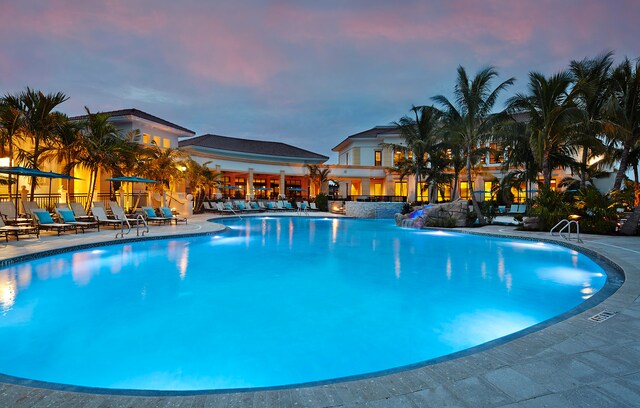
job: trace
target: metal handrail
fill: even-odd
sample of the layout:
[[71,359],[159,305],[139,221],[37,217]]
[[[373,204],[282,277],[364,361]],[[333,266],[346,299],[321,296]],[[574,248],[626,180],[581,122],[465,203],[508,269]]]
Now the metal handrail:
[[149,232],[149,228],[147,223],[143,215],[142,214],[138,214],[136,218],[136,224],[137,236],[140,236],[140,221],[144,225],[145,229],[142,233],[142,237],[144,234]]
[[[570,220],[566,219],[559,222],[551,229],[550,234],[553,235],[554,230],[558,227],[562,226],[558,232],[559,236],[566,240],[571,240],[571,236],[572,232],[571,226],[575,224],[576,241],[580,243],[584,242],[580,239],[580,233],[579,222],[576,220]],[[563,232],[566,232],[567,236],[563,235]]]
[[550,235],[554,236],[553,235],[553,233],[555,229],[569,223],[569,220],[565,219],[564,219],[560,221],[550,230]]

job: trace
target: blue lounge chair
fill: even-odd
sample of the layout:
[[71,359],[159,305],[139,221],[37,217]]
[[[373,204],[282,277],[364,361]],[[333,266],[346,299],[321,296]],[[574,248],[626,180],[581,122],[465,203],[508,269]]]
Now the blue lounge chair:
[[48,211],[42,209],[40,210],[33,210],[32,213],[33,215],[39,230],[53,230],[57,232],[57,235],[59,235],[63,232],[70,230],[74,230],[77,235],[77,226],[72,224],[62,223],[55,223]]
[[93,221],[78,221],[75,217],[73,211],[70,209],[56,208],[55,211],[62,222],[67,224],[76,225],[84,233],[85,229],[90,228],[96,228],[99,232],[99,223],[93,219]]

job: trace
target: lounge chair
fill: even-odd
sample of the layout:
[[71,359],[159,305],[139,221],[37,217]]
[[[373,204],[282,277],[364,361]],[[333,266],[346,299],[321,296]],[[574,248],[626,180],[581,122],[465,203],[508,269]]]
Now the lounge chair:
[[218,210],[212,203],[208,201],[204,201],[203,204],[203,210],[206,212],[217,212]]
[[56,231],[58,236],[63,232],[70,230],[74,230],[77,235],[77,226],[72,224],[62,223],[55,223],[51,216],[47,210],[39,209],[41,210],[31,210],[39,230],[52,230]]
[[177,226],[178,221],[179,222],[183,222],[186,224],[188,223],[188,219],[185,217],[178,217],[177,215],[173,214],[173,211],[168,207],[159,207],[159,211],[161,212],[162,216],[170,218]]
[[85,229],[90,228],[96,228],[99,232],[99,224],[94,217],[93,221],[80,221],[76,219],[72,210],[70,209],[56,208],[55,211],[58,216],[62,222],[67,224],[76,225],[84,233]]
[[319,207],[318,209],[315,202],[311,202],[309,205],[309,209],[312,211],[320,211]]
[[147,222],[154,222],[160,224],[160,223],[164,224],[169,223],[172,221],[173,215],[172,215],[168,217],[162,216],[158,216],[153,208],[149,206],[144,206],[140,208],[144,211],[144,214]]
[[[131,222],[135,223],[138,236],[140,234],[139,229],[140,225],[145,226],[142,234],[143,235],[149,231],[148,225],[146,221],[142,215],[138,215],[134,217],[129,217],[119,205],[116,201],[110,201],[110,208],[114,216],[118,219],[124,220],[129,230],[132,228]],[[127,234],[130,232],[128,230]]]
[[74,202],[75,203],[70,203],[71,209],[73,212],[74,217],[79,221],[93,221],[95,220],[94,216],[87,214],[82,204]]
[[296,202],[297,211],[299,214],[302,213],[308,215],[307,206],[305,203],[300,202]]
[[103,207],[93,207],[92,210],[93,215],[98,223],[105,225],[111,225],[115,228],[118,227],[123,228],[126,221],[121,219],[113,219],[108,217]]
[[289,201],[287,201],[283,200],[282,202],[284,209],[290,211],[294,211],[296,210]]
[[19,214],[14,203],[11,201],[0,201],[0,214],[6,219],[4,219],[7,223],[18,224],[31,223],[31,218],[26,217],[22,214]]
[[38,228],[32,225],[6,225],[0,216],[0,233],[4,234],[6,242],[8,242],[8,235],[13,234],[16,238],[16,240],[19,240],[19,235],[24,234],[28,235],[34,233],[39,239],[39,233]]
[[506,206],[501,205],[503,206],[498,206],[498,213],[500,214],[504,214],[508,211],[506,211]]
[[231,204],[232,203],[226,203],[218,202],[217,201],[216,206],[219,212],[223,214],[229,214],[238,215]]
[[33,211],[40,210],[44,210],[34,201],[21,201],[26,214],[31,215],[33,215]]

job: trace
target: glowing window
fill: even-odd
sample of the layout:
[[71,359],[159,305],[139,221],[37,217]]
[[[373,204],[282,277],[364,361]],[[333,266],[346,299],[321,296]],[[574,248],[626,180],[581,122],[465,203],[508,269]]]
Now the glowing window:
[[169,148],[171,147],[171,143],[170,139],[166,138],[163,138],[162,141],[162,147],[165,148]]
[[382,164],[382,151],[378,150],[377,149],[374,153],[374,166],[381,166]]
[[145,134],[141,135],[143,136],[143,143],[146,144],[150,144],[151,142],[151,137],[150,135],[145,133]]

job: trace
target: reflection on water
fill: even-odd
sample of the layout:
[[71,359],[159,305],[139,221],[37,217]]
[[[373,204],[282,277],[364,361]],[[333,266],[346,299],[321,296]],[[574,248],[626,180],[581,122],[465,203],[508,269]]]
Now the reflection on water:
[[[452,233],[439,233],[401,229],[383,221],[328,219],[225,219],[230,230],[216,236],[136,242],[59,255],[0,269],[0,349],[23,347],[14,355],[0,353],[0,372],[26,377],[84,385],[131,388],[203,388],[282,385],[371,372],[427,360],[494,339],[563,313],[599,291],[607,276],[590,260],[563,248]],[[133,382],[121,377],[125,372]]]

